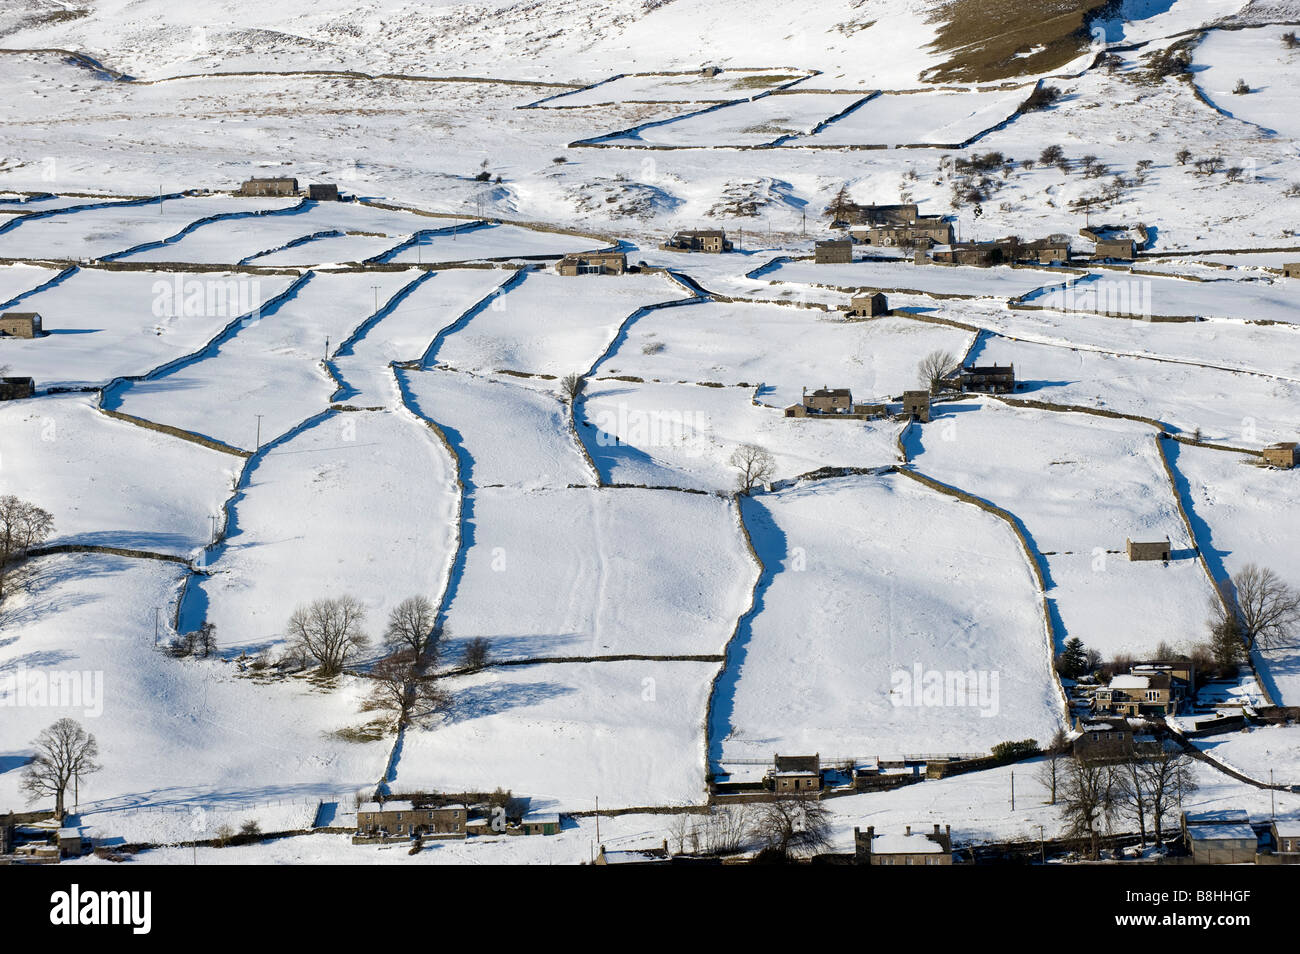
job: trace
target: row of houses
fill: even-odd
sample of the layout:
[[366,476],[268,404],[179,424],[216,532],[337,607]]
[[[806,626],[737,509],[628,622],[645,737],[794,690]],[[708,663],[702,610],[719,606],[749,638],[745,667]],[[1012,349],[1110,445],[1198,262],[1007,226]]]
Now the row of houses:
[[418,804],[413,799],[362,802],[358,807],[356,828],[352,844],[370,844],[400,842],[415,839],[463,839],[473,835],[554,835],[560,832],[563,824],[558,814],[527,814],[494,827],[493,818],[485,811],[474,810],[464,803]]
[[[885,403],[858,403],[854,401],[851,389],[824,387],[812,390],[803,387],[801,402],[784,408],[784,416],[794,418],[832,418],[844,420],[870,419],[887,416],[890,407]],[[943,379],[945,389],[965,393],[1008,393],[1016,388],[1014,365],[969,366],[962,367]],[[929,422],[931,413],[931,393],[925,390],[908,390],[902,394],[900,416],[923,423]],[[1164,559],[1168,559],[1168,541],[1165,541]],[[1130,546],[1142,547],[1146,544],[1133,544],[1130,540]]]
[[[264,177],[247,179],[233,194],[243,197],[290,197],[304,195],[297,178],[289,177]],[[317,201],[339,201],[341,197],[338,186],[334,184],[317,183],[308,185],[305,194],[307,198]]]

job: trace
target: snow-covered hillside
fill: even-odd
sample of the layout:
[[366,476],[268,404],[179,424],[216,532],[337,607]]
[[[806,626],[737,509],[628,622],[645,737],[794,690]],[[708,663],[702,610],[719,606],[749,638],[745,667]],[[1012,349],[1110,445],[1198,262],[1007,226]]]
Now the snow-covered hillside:
[[[0,604],[0,675],[100,677],[98,699],[0,709],[0,811],[23,804],[21,777],[40,729],[69,714],[97,735],[105,768],[82,781],[78,823],[99,836],[161,844],[202,838],[252,815],[290,830],[349,825],[357,795],[512,790],[539,811],[650,810],[613,823],[611,845],[660,841],[672,810],[706,805],[712,782],[752,778],[777,752],[856,762],[985,753],[1002,741],[1051,738],[1072,716],[1053,660],[1072,636],[1108,658],[1202,645],[1210,606],[1231,576],[1254,562],[1300,587],[1300,470],[1261,467],[1264,447],[1300,438],[1300,131],[1293,112],[1300,0],[1051,0],[1035,6],[1009,0],[474,0],[8,1],[0,14],[0,312],[39,313],[43,334],[0,337],[6,391],[0,406],[0,489],[49,510],[55,527]],[[842,237],[829,205],[915,202],[923,216],[946,216],[960,241],[1061,236],[1074,261],[948,266],[894,245],[854,244],[849,262],[817,262],[816,243]],[[865,819],[964,812],[970,838],[1014,837],[1060,819],[1044,807],[1003,819],[1004,768],[836,802],[837,838]],[[448,711],[399,726],[375,714],[382,631],[399,601],[424,597],[441,654],[422,678],[447,689]],[[329,679],[300,664],[289,617],[314,599],[348,595],[361,607],[367,642]],[[920,363],[934,355],[947,364],[1015,365],[1011,394],[936,394],[928,420],[903,414],[903,393],[932,387]],[[1300,652],[1286,640],[1254,653],[1224,694],[1300,706]],[[1287,727],[1208,747],[1250,777],[1298,749]],[[905,701],[912,672],[970,675],[982,689],[976,706]],[[341,188],[342,200],[237,195],[244,179],[282,176]],[[586,818],[551,847],[519,847],[514,860],[583,860]],[[562,275],[557,259],[600,250],[625,256],[626,273]],[[671,232],[723,228],[735,248],[717,255],[664,247]],[[798,415],[813,389],[851,389],[857,415]],[[1206,806],[1263,797],[1202,764]],[[1093,241],[1107,229],[1140,238],[1135,262],[1099,260]],[[166,647],[210,623],[216,652],[182,657]],[[1168,561],[1129,562],[1125,539],[1170,541]],[[884,293],[886,314],[848,312],[863,291]],[[302,848],[281,845],[246,860],[302,860]],[[484,858],[511,858],[501,840],[484,840]],[[318,859],[349,850],[321,836]],[[433,859],[464,862],[473,841]]]

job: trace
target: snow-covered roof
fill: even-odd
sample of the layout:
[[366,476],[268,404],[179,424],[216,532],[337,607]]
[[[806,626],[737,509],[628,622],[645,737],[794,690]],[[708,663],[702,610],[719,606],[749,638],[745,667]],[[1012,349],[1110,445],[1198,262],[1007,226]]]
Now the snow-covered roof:
[[1295,838],[1300,837],[1300,820],[1275,820],[1274,824],[1279,837]]
[[1185,818],[1188,825],[1223,824],[1249,824],[1249,815],[1246,810],[1234,809],[1221,809],[1186,813]]
[[399,801],[389,801],[382,803],[373,801],[361,803],[358,808],[359,812],[404,811],[414,811],[413,801],[405,800]]
[[905,834],[887,833],[874,835],[871,849],[873,854],[910,854],[929,853],[940,854],[945,853],[944,847],[923,833],[915,832],[909,835]]
[[548,813],[544,814],[534,814],[526,815],[522,820],[522,824],[559,824],[560,819],[558,813]]
[[1256,838],[1255,831],[1247,824],[1201,824],[1188,827],[1188,836],[1195,841],[1232,840],[1252,840]]
[[1112,679],[1109,685],[1111,689],[1145,689],[1149,688],[1150,682],[1149,677],[1144,676],[1126,675],[1116,675]]

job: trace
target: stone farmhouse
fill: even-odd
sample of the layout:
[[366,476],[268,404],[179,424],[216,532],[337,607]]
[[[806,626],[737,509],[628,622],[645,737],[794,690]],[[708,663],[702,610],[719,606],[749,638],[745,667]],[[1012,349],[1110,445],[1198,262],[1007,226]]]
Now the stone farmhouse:
[[855,404],[850,389],[844,388],[833,389],[825,387],[811,391],[804,387],[802,402],[788,407],[784,411],[785,417],[806,418],[831,418],[843,420],[862,420],[883,416],[888,411],[884,404]]
[[854,829],[855,846],[854,859],[857,865],[949,865],[953,864],[951,827],[946,824],[941,832],[939,823],[934,823],[932,831],[913,833],[912,826],[906,826],[904,834],[877,834],[873,825],[864,832],[858,828]]
[[274,177],[270,178],[251,178],[243,183],[237,191],[236,195],[248,197],[289,196],[295,196],[299,194],[299,186],[297,178],[283,177]]
[[882,247],[906,247],[926,249],[939,245],[950,245],[954,239],[953,226],[942,216],[918,217],[914,222],[906,224],[894,224],[873,226],[865,230],[852,233],[856,241]]
[[1140,729],[1143,723],[1137,722],[1137,730],[1127,717],[1103,716],[1084,720],[1076,719],[1072,748],[1073,755],[1083,763],[1101,763],[1127,760],[1135,757],[1157,755],[1162,749],[1162,743],[1154,736]]
[[848,226],[906,226],[916,222],[920,213],[916,203],[887,205],[861,205],[849,202],[839,213],[838,221]]
[[1262,459],[1272,466],[1282,469],[1293,469],[1300,461],[1300,445],[1296,442],[1275,443],[1264,448],[1262,452]]
[[1142,666],[1133,666],[1128,674],[1114,675],[1109,684],[1096,690],[1093,697],[1092,709],[1095,714],[1122,716],[1148,716],[1161,717],[1177,714],[1189,704],[1194,695],[1194,672],[1189,663],[1179,667],[1172,665],[1149,664]]
[[1070,261],[1071,248],[1068,236],[1054,235],[1048,238],[1036,240],[1020,245],[1019,252],[1021,259],[1047,265],[1054,264],[1064,264]]
[[1291,278],[1300,278],[1300,261],[1293,263],[1287,263],[1282,266],[1282,272],[1284,277]]
[[8,337],[28,339],[43,336],[42,319],[38,313],[18,312],[6,312],[0,315],[0,337]]
[[988,366],[964,366],[946,376],[943,384],[962,393],[985,393],[996,394],[1013,392],[1016,386],[1014,368],[1014,364],[1003,366],[995,364]]
[[358,807],[356,833],[353,838],[353,844],[381,843],[388,841],[400,841],[415,837],[466,838],[467,807],[461,804],[418,807],[410,800],[391,800],[383,802],[363,802]]
[[556,270],[559,275],[570,276],[595,274],[602,275],[621,275],[627,272],[626,254],[619,252],[596,252],[592,253],[570,253],[557,262]]
[[932,252],[932,259],[939,263],[986,267],[1011,263],[1017,261],[1021,254],[1019,237],[1009,236],[1004,238],[983,242],[959,242],[935,247]]
[[853,262],[853,244],[851,240],[840,240],[818,241],[815,245],[814,260],[816,264],[847,264]]
[[1144,561],[1169,561],[1171,552],[1170,542],[1168,538],[1162,541],[1139,542],[1126,538],[1126,553],[1129,560],[1133,562]]
[[34,396],[34,380],[30,377],[5,377],[0,379],[0,401],[24,399]]
[[822,779],[820,759],[818,754],[808,756],[775,756],[773,768],[769,770],[764,779],[765,787],[778,794],[817,791],[822,789]]
[[716,253],[731,252],[734,245],[726,238],[725,230],[685,230],[676,232],[660,247],[665,250]]

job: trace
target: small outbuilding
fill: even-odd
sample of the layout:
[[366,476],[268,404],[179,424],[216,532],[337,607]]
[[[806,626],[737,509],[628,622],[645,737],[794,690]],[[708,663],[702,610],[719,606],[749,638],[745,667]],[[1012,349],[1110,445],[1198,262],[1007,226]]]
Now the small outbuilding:
[[852,296],[849,305],[845,307],[846,316],[857,318],[869,318],[888,314],[889,310],[887,298],[883,292],[864,292]]
[[814,260],[816,264],[850,264],[853,259],[853,243],[850,239],[840,240],[817,241],[815,245]]
[[34,380],[30,377],[6,377],[0,379],[0,401],[26,399],[34,396]]
[[1169,561],[1171,553],[1170,540],[1167,538],[1162,541],[1139,542],[1126,538],[1126,553],[1129,560],[1134,562],[1143,561]]
[[340,195],[338,186],[334,184],[310,184],[308,187],[308,197],[313,200],[318,201],[340,201]]
[[916,421],[923,423],[929,422],[931,410],[930,392],[923,390],[910,390],[903,393],[902,402],[902,415]]
[[1296,442],[1286,442],[1269,445],[1262,450],[1262,457],[1264,461],[1274,467],[1282,469],[1293,469],[1300,461],[1300,445]]
[[6,312],[0,315],[0,337],[8,337],[29,339],[43,336],[42,321],[40,314],[33,312]]

